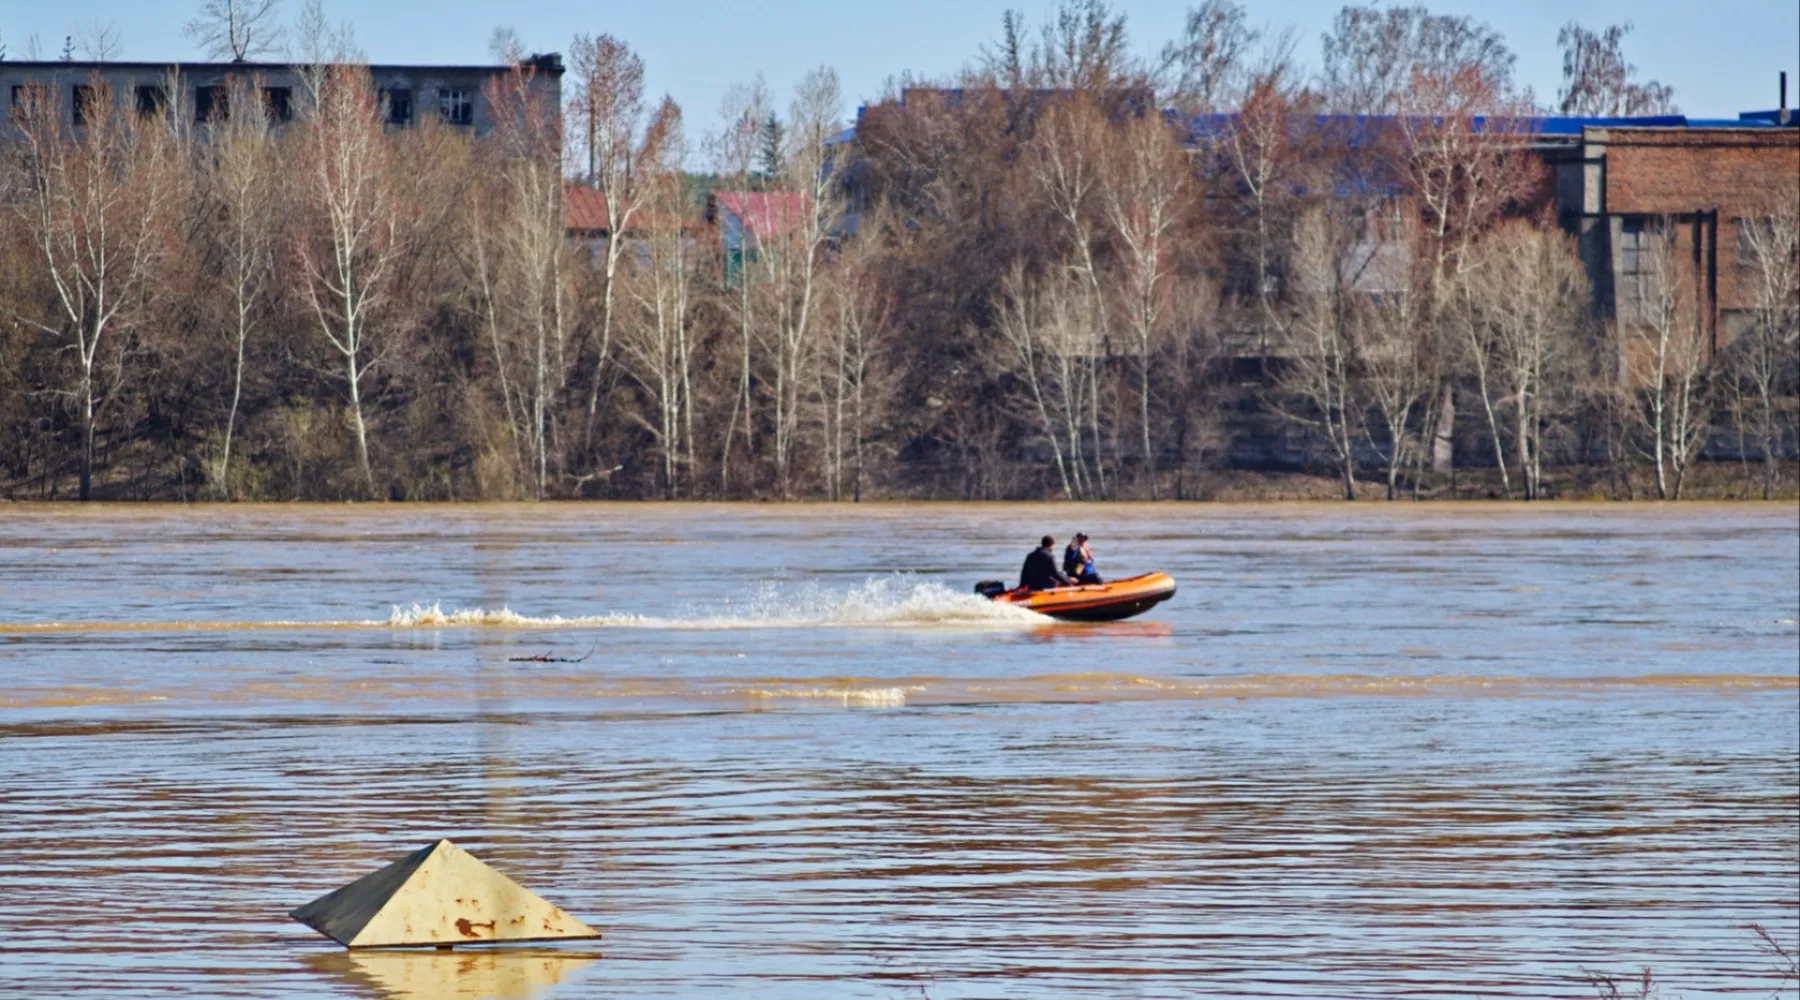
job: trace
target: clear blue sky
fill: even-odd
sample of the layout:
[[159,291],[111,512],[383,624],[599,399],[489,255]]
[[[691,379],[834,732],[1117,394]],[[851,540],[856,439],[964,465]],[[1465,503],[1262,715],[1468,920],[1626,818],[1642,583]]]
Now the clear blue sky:
[[[387,0],[365,3],[325,0],[332,19],[351,21],[361,45],[376,62],[485,62],[489,34],[497,24],[511,24],[532,49],[564,51],[572,34],[609,32],[626,40],[645,58],[652,94],[670,93],[683,105],[693,136],[714,126],[721,95],[730,84],[763,73],[783,107],[792,84],[809,68],[829,63],[841,74],[850,114],[858,102],[878,96],[886,79],[907,70],[927,75],[947,73],[966,63],[996,35],[1003,9],[1015,5],[1036,22],[1052,8],[1042,0],[906,0],[899,2],[800,0],[753,4],[718,0],[543,0],[521,5],[452,0]],[[1629,19],[1637,27],[1626,43],[1627,55],[1643,75],[1673,85],[1681,110],[1693,116],[1732,117],[1742,110],[1775,106],[1777,71],[1790,72],[1790,105],[1800,76],[1800,4],[1793,0],[1427,0],[1435,11],[1473,15],[1501,31],[1517,54],[1519,77],[1547,103],[1558,86],[1561,65],[1554,40],[1559,26],[1572,18],[1594,28]],[[65,35],[88,25],[112,23],[123,37],[123,58],[152,61],[198,58],[180,27],[198,4],[154,0],[0,0],[0,30],[12,59],[24,58],[28,37],[36,35],[46,58],[56,58]],[[1317,64],[1320,36],[1343,0],[1251,0],[1252,19],[1300,29],[1300,56]],[[1119,0],[1117,6],[1129,15],[1134,46],[1151,53],[1178,31],[1186,0]],[[286,0],[284,16],[297,14],[300,0]]]

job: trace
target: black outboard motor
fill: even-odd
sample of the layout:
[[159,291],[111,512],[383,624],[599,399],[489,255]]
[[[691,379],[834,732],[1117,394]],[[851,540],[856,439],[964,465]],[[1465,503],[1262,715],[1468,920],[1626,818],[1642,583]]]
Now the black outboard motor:
[[1008,591],[1008,589],[1003,582],[990,580],[976,583],[973,591],[991,600]]

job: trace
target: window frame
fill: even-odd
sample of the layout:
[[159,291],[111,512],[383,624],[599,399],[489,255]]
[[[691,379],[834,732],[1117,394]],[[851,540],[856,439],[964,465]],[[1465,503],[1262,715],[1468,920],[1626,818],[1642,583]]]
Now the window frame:
[[1649,241],[1655,234],[1655,229],[1643,217],[1628,217],[1621,220],[1619,273],[1621,277],[1640,277],[1651,272],[1645,266],[1644,254],[1650,251]]
[[475,109],[474,93],[468,89],[439,87],[438,91],[440,119],[447,124],[462,127],[474,125]]
[[1662,238],[1662,228],[1656,216],[1632,215],[1621,218],[1619,242],[1616,252],[1617,272],[1615,298],[1615,308],[1621,319],[1633,323],[1643,322],[1644,315],[1658,291],[1654,262],[1647,256],[1655,253],[1654,241]]

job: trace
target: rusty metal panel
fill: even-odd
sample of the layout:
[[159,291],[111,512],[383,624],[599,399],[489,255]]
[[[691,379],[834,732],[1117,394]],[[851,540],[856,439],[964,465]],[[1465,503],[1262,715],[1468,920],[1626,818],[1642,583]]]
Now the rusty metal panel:
[[290,916],[350,948],[363,948],[600,938],[599,933],[446,840],[441,840],[293,911]]

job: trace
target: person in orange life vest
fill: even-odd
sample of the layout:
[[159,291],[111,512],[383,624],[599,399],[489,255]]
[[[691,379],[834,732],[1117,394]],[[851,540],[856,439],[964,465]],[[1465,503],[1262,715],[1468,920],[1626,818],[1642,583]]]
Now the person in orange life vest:
[[1063,572],[1078,583],[1085,584],[1098,584],[1104,582],[1096,570],[1094,557],[1087,543],[1089,537],[1082,533],[1077,533],[1073,540],[1065,550],[1063,562]]

